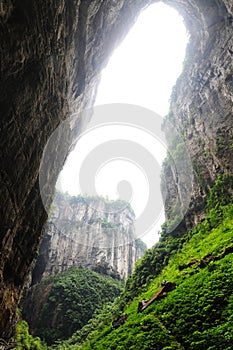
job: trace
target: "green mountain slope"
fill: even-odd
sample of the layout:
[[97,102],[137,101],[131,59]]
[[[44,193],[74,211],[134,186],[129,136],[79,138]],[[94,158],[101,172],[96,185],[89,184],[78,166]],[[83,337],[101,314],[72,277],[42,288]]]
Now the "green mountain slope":
[[114,299],[122,291],[122,282],[107,276],[103,276],[86,268],[80,267],[73,267],[58,275],[49,277],[44,279],[39,283],[31,288],[23,306],[23,318],[30,324],[30,329],[34,335],[38,336],[50,343],[58,339],[65,339],[72,335],[73,332],[83,327],[94,314],[101,310],[104,304]]
[[[165,237],[164,234],[158,245],[147,252],[143,258],[138,262],[134,273],[128,280],[120,299],[115,303],[113,312],[106,310],[96,318],[92,319],[81,331],[76,332],[70,340],[57,346],[56,349],[99,350],[144,350],[156,349],[161,350],[183,349],[192,350],[232,350],[233,336],[233,212],[232,198],[228,195],[232,186],[232,179],[229,175],[218,179],[210,194],[207,205],[208,213],[204,221],[181,238]],[[155,301],[142,312],[138,314],[138,302],[144,299],[149,299],[160,289],[162,280],[168,280],[177,284],[176,289],[168,293],[166,297]],[[115,329],[111,328],[114,317],[125,314],[129,315],[124,323]]]

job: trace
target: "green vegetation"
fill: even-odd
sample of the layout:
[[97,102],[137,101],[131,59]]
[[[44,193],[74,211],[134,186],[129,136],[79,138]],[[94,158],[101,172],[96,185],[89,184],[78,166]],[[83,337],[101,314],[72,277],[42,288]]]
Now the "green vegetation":
[[[101,223],[101,227],[105,229],[112,229],[110,230],[114,229],[117,229],[117,227],[114,223],[110,222],[105,219],[100,219],[99,222]],[[109,230],[105,231],[108,232],[108,231]],[[112,232],[110,231],[109,231],[110,233]]]
[[[120,287],[117,281],[100,276],[86,269],[80,268],[71,269],[53,279],[49,278],[43,282],[51,289],[42,311],[43,317],[41,324],[42,337],[52,342],[56,339],[50,350],[161,350],[231,350],[233,339],[233,208],[232,198],[233,177],[229,174],[224,174],[219,176],[207,199],[207,216],[199,225],[183,235],[167,233],[166,227],[169,223],[164,224],[159,241],[153,248],[147,250],[143,258],[137,261],[134,272],[127,280],[123,292],[112,302],[114,296],[120,292]],[[18,346],[14,350],[27,349],[43,350],[47,348],[40,340],[29,335],[26,323],[22,322],[18,325],[16,338]],[[166,297],[155,301],[142,312],[138,314],[138,303],[143,299],[149,299],[158,292],[164,279],[176,283],[176,289],[168,293]],[[129,315],[124,323],[113,330],[112,321],[124,314]],[[56,308],[56,317],[58,321],[56,328],[52,329],[50,315]],[[59,315],[63,315],[61,323]],[[71,335],[69,339],[63,340]]]
[[82,201],[88,204],[89,204],[94,201],[96,201],[103,200],[106,206],[107,213],[108,212],[120,210],[119,211],[125,210],[123,209],[127,208],[134,216],[134,212],[131,206],[127,201],[119,199],[117,200],[109,200],[108,197],[99,196],[95,196],[83,195],[80,194],[76,196],[72,196],[67,192],[64,193],[57,190],[55,196],[58,199],[64,199],[72,201],[73,204]]
[[147,249],[147,245],[139,238],[135,240],[136,247],[139,249],[140,249],[145,252]]
[[208,211],[220,209],[222,205],[223,206],[226,205],[232,202],[233,194],[233,175],[231,174],[222,174],[224,175],[219,175],[216,182],[215,181],[215,186],[211,189],[207,203],[207,209]]
[[[148,350],[152,349],[161,350],[183,349],[192,350],[232,350],[233,334],[233,228],[232,176],[226,174],[218,177],[215,185],[210,192],[207,206],[208,212],[205,220],[192,230],[186,233],[182,238],[166,235],[166,231],[162,232],[160,242],[154,247],[146,252],[143,258],[138,261],[133,275],[128,278],[125,288],[121,296],[112,306],[108,306],[102,313],[92,319],[65,344],[60,343],[56,349],[99,350],[121,350],[125,349],[134,350]],[[171,281],[177,284],[177,288],[168,293],[167,297],[154,302],[145,310],[141,313],[137,312],[139,300],[151,298],[160,288],[163,279]],[[112,329],[111,323],[115,317],[124,313],[129,316],[123,325],[116,329]]]
[[208,193],[208,190],[206,186],[205,182],[202,177],[200,173],[200,169],[197,163],[195,162],[193,162],[193,168],[195,172],[196,178],[201,189],[203,193]]
[[28,325],[26,321],[22,320],[18,322],[15,336],[13,340],[13,347],[9,347],[13,350],[46,350],[47,346],[41,341],[39,337],[35,337],[35,338],[31,335],[29,333]]
[[218,155],[221,156],[223,155],[225,148],[224,141],[222,136],[218,136],[216,142],[216,150]]
[[35,285],[27,299],[27,304],[25,309],[29,315],[35,310],[35,314],[32,315],[34,324],[33,328],[35,333],[50,344],[59,339],[65,339],[72,335],[74,331],[83,327],[92,317],[94,313],[98,313],[102,308],[104,304],[113,300],[122,291],[122,282],[106,276],[102,276],[99,274],[82,267],[75,267],[69,269],[62,273],[56,276],[52,276],[45,279],[37,285]]
[[[206,350],[231,349],[233,338],[233,256],[231,252],[222,258],[211,261],[206,266],[200,267],[200,261],[209,254],[213,256],[220,256],[228,246],[233,248],[233,225],[232,221],[233,213],[233,205],[222,207],[222,220],[215,228],[209,229],[209,220],[207,219],[196,228],[196,233],[185,243],[179,253],[173,255],[170,259],[168,264],[157,277],[152,279],[149,285],[142,287],[137,296],[125,306],[124,313],[129,314],[125,324],[113,331],[110,325],[104,327],[100,325],[93,333],[89,335],[87,341],[81,346],[72,349],[135,349],[177,349]],[[153,303],[141,314],[137,314],[138,300],[148,299],[158,291],[162,279],[173,281],[178,285],[176,289],[168,294],[167,298],[162,299]],[[196,258],[198,262],[182,270],[178,266],[188,264],[190,260]]]
[[92,319],[89,320],[85,326],[81,329],[76,331],[68,340],[62,341],[56,341],[54,345],[52,345],[49,349],[63,350],[66,349],[79,349],[79,344],[81,344],[88,339],[89,335],[97,334],[99,331],[103,331],[105,327],[107,327],[112,323],[112,318],[117,316],[119,311],[118,306],[119,297],[112,303],[106,303],[103,307],[102,311],[99,313],[95,313]]

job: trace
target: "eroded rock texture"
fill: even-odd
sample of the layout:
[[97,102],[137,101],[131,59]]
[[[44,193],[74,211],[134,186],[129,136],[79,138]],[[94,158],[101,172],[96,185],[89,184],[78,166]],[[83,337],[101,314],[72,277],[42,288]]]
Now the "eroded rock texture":
[[[233,41],[232,37],[233,29],[233,5],[228,1],[195,1],[196,11],[190,12],[190,17],[187,23],[190,29],[191,37],[186,56],[183,73],[178,80],[172,95],[171,110],[168,118],[176,127],[184,139],[191,158],[194,174],[194,180],[191,203],[186,216],[177,231],[186,230],[199,222],[205,214],[205,199],[219,174],[232,173],[233,169],[233,154],[232,149],[233,131],[233,74]],[[165,203],[167,218],[174,219],[173,206],[174,200],[181,192],[182,181],[176,179],[174,168],[166,163],[164,187],[166,188]],[[181,195],[179,201],[181,207],[183,199]]]
[[134,225],[135,217],[127,203],[121,202],[108,202],[101,198],[69,197],[57,193],[53,202],[53,210],[45,231],[45,234],[40,249],[40,253],[33,274],[33,283],[37,283],[43,277],[60,273],[73,266],[84,266],[101,273],[124,279],[133,271],[133,267],[137,259],[143,256],[145,245],[136,240]]
[[[56,0],[49,2],[42,0],[18,0],[14,1],[0,1],[1,85],[0,97],[1,163],[0,170],[1,194],[0,223],[1,227],[0,240],[1,249],[0,262],[0,337],[7,338],[13,334],[16,307],[23,284],[29,272],[42,235],[42,228],[48,218],[41,201],[38,178],[39,167],[43,151],[48,138],[61,121],[70,116],[72,112],[79,110],[92,104],[98,79],[98,74],[116,43],[134,20],[135,15],[143,2],[138,0],[132,13],[130,6],[134,1],[104,1]],[[53,162],[48,162],[48,171],[50,178],[48,189],[48,205],[51,200],[56,177],[64,161],[66,150],[64,145],[63,152],[59,151]],[[69,129],[60,134],[54,147],[54,153],[69,136]]]
[[[42,229],[46,221],[47,215],[41,202],[38,179],[39,165],[46,142],[54,129],[73,112],[90,105],[93,101],[100,71],[106,62],[115,45],[119,42],[132,24],[142,8],[153,1],[145,0],[91,0],[56,0],[52,1],[34,0],[0,0],[0,53],[1,61],[0,76],[1,80],[0,103],[1,118],[0,122],[1,144],[0,189],[1,193],[0,224],[0,243],[1,247],[0,264],[0,337],[7,339],[12,335],[15,317],[15,310],[23,284],[28,274],[42,235]],[[191,34],[191,43],[183,78],[178,85],[173,109],[178,127],[185,136],[196,167],[204,182],[204,187],[208,188],[216,177],[216,173],[229,171],[232,165],[229,144],[231,138],[232,114],[232,24],[233,6],[231,0],[166,0],[165,2],[177,8],[184,17]],[[48,166],[50,181],[48,188],[48,204],[50,203],[56,178],[66,156],[67,145]],[[203,190],[197,180],[194,186],[192,212],[201,213],[203,209]],[[60,134],[54,146],[54,152],[69,136],[71,131],[69,128]],[[166,201],[168,207],[172,197],[168,194]],[[173,188],[177,189],[175,182],[170,178]],[[194,217],[200,218],[192,214],[190,218],[190,225]],[[208,152],[205,159],[203,148]]]

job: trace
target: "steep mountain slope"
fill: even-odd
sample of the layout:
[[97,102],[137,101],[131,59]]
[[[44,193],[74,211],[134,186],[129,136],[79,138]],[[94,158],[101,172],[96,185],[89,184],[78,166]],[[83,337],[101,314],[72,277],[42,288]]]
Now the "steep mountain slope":
[[[148,0],[121,0],[117,1],[81,0],[68,1],[62,0],[47,1],[41,0],[0,0],[1,84],[0,102],[1,106],[1,170],[0,175],[2,204],[0,210],[1,223],[0,244],[0,336],[7,341],[13,334],[15,321],[16,309],[23,286],[29,274],[40,242],[47,215],[42,202],[39,181],[39,172],[41,160],[45,146],[51,135],[61,122],[74,112],[79,116],[82,109],[92,105],[101,70],[105,65],[113,50],[127,32],[143,8],[154,1]],[[232,67],[233,45],[232,29],[233,7],[231,0],[164,0],[164,2],[177,8],[183,16],[190,33],[190,52],[184,68],[186,78],[178,86],[172,109],[177,127],[187,141],[188,148],[193,160],[196,175],[193,190],[191,207],[183,222],[183,233],[204,218],[206,197],[218,174],[232,172]],[[70,146],[67,141],[76,128],[81,132],[83,120],[77,118],[76,122],[61,133],[52,146],[55,155],[54,159],[48,160],[45,177],[46,207],[51,203],[57,176],[62,167]],[[173,194],[179,192],[179,184],[168,165],[166,183],[170,185],[165,200],[167,218],[172,218],[168,210],[173,206],[174,201]]]
[[113,301],[115,297],[119,295],[123,287],[123,283],[117,280],[107,276],[103,276],[84,267],[73,267],[58,275],[45,278],[38,284],[32,287],[22,302],[22,317],[28,322],[31,333],[44,339],[49,343],[56,341],[58,339],[65,339],[72,335],[74,331],[83,327],[94,314],[99,312],[105,303]]
[[[171,243],[172,237],[168,238],[166,232],[163,232],[161,241],[158,245],[148,251],[142,259],[137,262],[135,271],[132,276],[128,278],[125,289],[110,313],[109,310],[91,321],[82,330],[75,333],[69,341],[57,346],[57,349],[67,349],[88,350],[93,349],[104,350],[110,349],[119,350],[128,349],[137,350],[141,349],[148,350],[152,349],[161,350],[183,349],[192,350],[232,350],[233,332],[233,227],[233,211],[232,196],[227,195],[233,188],[233,179],[230,175],[219,178],[210,193],[208,201],[208,213],[204,221],[196,227],[185,234],[176,249],[171,249]],[[143,311],[138,314],[138,303],[144,299],[150,299],[161,288],[162,280],[167,280],[177,284],[176,288],[168,293],[164,298],[156,300]],[[128,315],[123,322],[113,329],[112,322],[115,318],[123,315]],[[161,260],[167,250],[169,258],[165,261]]]

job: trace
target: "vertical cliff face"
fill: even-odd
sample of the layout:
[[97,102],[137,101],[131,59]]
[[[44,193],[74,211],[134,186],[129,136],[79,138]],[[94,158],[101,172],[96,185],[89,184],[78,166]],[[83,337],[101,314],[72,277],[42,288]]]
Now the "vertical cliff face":
[[[0,28],[1,58],[0,75],[1,80],[0,95],[1,119],[0,124],[1,147],[0,188],[2,202],[0,210],[1,223],[0,242],[0,337],[7,339],[12,335],[15,316],[15,310],[24,281],[28,275],[40,241],[42,237],[42,229],[46,221],[47,215],[41,202],[38,177],[40,162],[44,148],[49,137],[57,126],[74,111],[78,112],[84,107],[92,104],[98,80],[98,75],[113,49],[126,33],[143,7],[154,1],[148,0],[122,0],[118,1],[76,0],[72,1],[58,0],[47,2],[40,0],[22,0],[8,1],[0,0]],[[203,213],[205,195],[218,173],[232,171],[232,146],[231,142],[232,134],[232,29],[233,7],[231,0],[164,0],[164,2],[177,8],[184,17],[190,33],[190,44],[188,57],[182,80],[178,84],[173,100],[173,117],[178,128],[183,133],[193,160],[196,176],[190,213],[186,219],[186,224],[191,225],[202,217]],[[56,157],[53,162],[47,162],[51,181],[48,185],[48,206],[51,201],[56,178],[65,158],[66,146],[64,152]],[[180,188],[172,174],[168,170],[166,183],[170,183],[166,198],[166,208],[172,207],[173,199],[172,192]],[[54,146],[54,153],[71,133],[69,128],[59,136]],[[77,119],[77,124],[81,126],[81,121]]]
[[102,273],[122,278],[126,278],[133,271],[133,267],[137,259],[143,256],[145,248],[143,250],[143,242],[136,241],[134,225],[135,216],[130,207],[126,202],[116,201],[107,201],[101,198],[75,197],[71,197],[57,193],[52,206],[52,211],[50,219],[46,227],[45,234],[41,245],[40,252],[33,274],[33,282],[38,282],[43,277],[60,273],[73,266],[84,266]]
[[[57,126],[73,112],[77,112],[92,104],[98,80],[98,75],[114,47],[126,32],[142,5],[143,1],[107,1],[56,0],[49,2],[42,0],[20,0],[10,1],[0,0],[0,78],[1,82],[0,93],[0,108],[1,112],[0,129],[1,146],[0,151],[0,188],[1,202],[0,215],[1,219],[0,228],[0,337],[7,339],[13,334],[16,308],[23,285],[28,275],[42,236],[42,230],[48,217],[41,200],[39,184],[39,170],[42,154],[47,141]],[[47,185],[48,199],[48,207],[51,202],[57,175],[63,164],[68,145],[63,143],[68,139],[71,130],[69,128],[59,135],[53,148],[57,158],[47,164],[50,179]],[[59,145],[63,145],[63,152],[58,151]],[[78,118],[77,124],[82,124]]]
[[[217,178],[219,174],[233,173],[232,141],[233,137],[232,125],[233,107],[233,97],[232,93],[233,83],[232,77],[233,43],[232,35],[233,25],[233,5],[228,1],[195,1],[196,11],[196,18],[192,15],[191,22],[187,22],[190,29],[191,36],[184,64],[184,70],[175,87],[172,94],[170,112],[166,120],[175,125],[184,140],[188,151],[191,157],[194,174],[194,180],[190,205],[186,216],[177,231],[186,230],[201,221],[205,214],[206,197]],[[166,216],[170,221],[174,220],[177,212],[175,208],[175,199],[182,191],[182,179],[177,179],[174,166],[166,160],[164,170],[163,188]],[[171,153],[178,155],[179,149],[179,142],[171,147]],[[179,197],[179,207],[183,206],[183,198]],[[182,1],[177,1],[176,7],[180,8]]]

